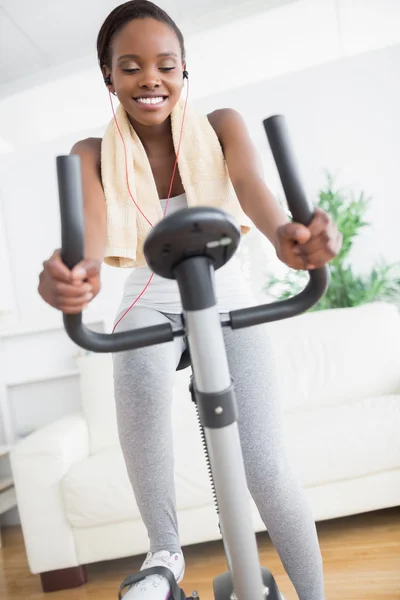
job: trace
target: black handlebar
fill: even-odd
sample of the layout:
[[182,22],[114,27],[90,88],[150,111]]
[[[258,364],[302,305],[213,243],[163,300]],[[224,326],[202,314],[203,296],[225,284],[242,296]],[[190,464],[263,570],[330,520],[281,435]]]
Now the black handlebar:
[[[284,117],[279,114],[266,119],[263,123],[286,197],[288,205],[294,221],[308,226],[313,216],[313,210],[303,189]],[[287,300],[257,306],[230,312],[231,327],[235,329],[293,317],[306,311],[316,304],[326,291],[329,281],[329,271],[328,266],[309,271],[310,279],[304,290],[297,295]]]
[[289,136],[285,119],[280,115],[276,115],[264,120],[263,123],[277,168],[293,220],[302,224],[307,225],[311,222],[313,215],[313,210],[303,189]]
[[[70,155],[68,156],[58,156],[56,160],[60,206],[62,247],[61,256],[64,263],[71,269],[82,260],[84,253],[84,226],[83,199],[81,179],[81,164],[79,155]],[[64,327],[71,339],[77,344],[85,349],[103,353],[114,352],[149,346],[174,340],[174,335],[182,335],[183,331],[174,332],[170,324],[162,324],[130,331],[106,334],[91,331],[82,324],[82,313],[71,315],[63,314]]]
[[80,157],[77,155],[69,156],[58,156],[56,160],[61,222],[61,239],[62,243],[61,252],[61,258],[68,268],[71,269],[83,259],[84,253],[84,227],[83,196],[81,180],[81,168]]
[[[76,155],[57,156],[57,169],[61,222],[62,246],[61,256],[64,263],[71,269],[84,257],[84,222],[82,184],[80,157]],[[175,336],[184,335],[184,329],[174,330],[170,324],[152,326],[129,331],[110,334],[104,334],[91,331],[82,324],[82,313],[75,315],[64,314],[63,319],[65,328],[70,338],[81,347],[96,352],[115,352],[163,343],[173,340]],[[290,210],[295,221],[308,225],[312,219],[313,213],[300,182],[284,118],[280,116],[273,116],[263,122],[283,186]],[[327,266],[310,272],[310,281],[304,290],[296,296],[287,300],[230,312],[230,324],[232,328],[240,328],[295,316],[304,312],[313,306],[325,293],[329,279]]]

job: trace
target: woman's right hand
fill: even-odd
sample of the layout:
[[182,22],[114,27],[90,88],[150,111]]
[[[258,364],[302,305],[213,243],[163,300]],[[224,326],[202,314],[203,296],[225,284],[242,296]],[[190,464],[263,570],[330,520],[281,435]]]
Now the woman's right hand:
[[100,291],[100,273],[101,265],[100,261],[86,259],[80,262],[71,270],[62,262],[60,251],[56,250],[50,258],[43,263],[43,269],[39,277],[38,291],[41,297],[50,305],[66,314],[75,314],[79,313],[86,308],[88,304]]

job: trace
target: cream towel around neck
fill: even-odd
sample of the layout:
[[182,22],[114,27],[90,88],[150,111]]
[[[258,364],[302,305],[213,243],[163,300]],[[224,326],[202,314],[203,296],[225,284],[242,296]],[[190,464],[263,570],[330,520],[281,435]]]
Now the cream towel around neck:
[[[200,115],[187,105],[178,165],[189,208],[201,205],[222,208],[235,217],[244,234],[251,228],[252,224],[241,208],[230,179],[225,160],[218,138],[206,115]],[[113,118],[108,126],[102,141],[101,154],[101,177],[107,205],[107,243],[104,261],[110,265],[120,267],[141,267],[146,265],[143,249],[143,244],[151,227],[132,201],[127,187],[124,148]],[[153,226],[163,218],[160,201],[151,167],[142,143],[130,123],[126,112],[120,104],[116,111],[116,116],[126,147],[129,184],[131,192],[136,202]],[[171,127],[175,152],[178,148],[184,105],[182,98],[171,113]]]

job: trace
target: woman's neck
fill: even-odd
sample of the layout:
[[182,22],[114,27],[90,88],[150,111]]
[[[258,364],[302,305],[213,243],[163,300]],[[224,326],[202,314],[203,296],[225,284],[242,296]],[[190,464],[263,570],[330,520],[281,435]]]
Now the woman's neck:
[[171,129],[170,119],[168,119],[159,125],[153,126],[147,126],[137,122],[130,118],[131,124],[142,143],[148,157],[151,158],[156,158],[161,155],[167,155],[174,152],[174,147]]

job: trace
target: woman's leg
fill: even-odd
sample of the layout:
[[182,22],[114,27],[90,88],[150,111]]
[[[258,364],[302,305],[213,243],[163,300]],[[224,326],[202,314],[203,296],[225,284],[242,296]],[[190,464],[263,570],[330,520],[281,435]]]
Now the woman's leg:
[[[140,513],[149,535],[151,552],[166,551],[173,553],[180,551],[176,510],[174,475],[174,465],[171,410],[172,396],[175,371],[184,347],[183,338],[176,338],[173,342],[145,348],[117,353],[113,354],[114,372],[114,384],[119,437],[128,473]],[[149,326],[174,321],[180,322],[180,315],[172,315],[168,318],[154,309],[138,307],[132,309],[124,318],[118,326],[117,331]]]
[[224,333],[229,365],[235,388],[238,405],[240,435],[249,489],[285,568],[301,600],[325,600],[322,560],[314,521],[301,486],[288,461],[283,432],[283,412],[280,399],[273,360],[273,353],[268,337],[268,326],[259,326],[234,331],[224,327]]

